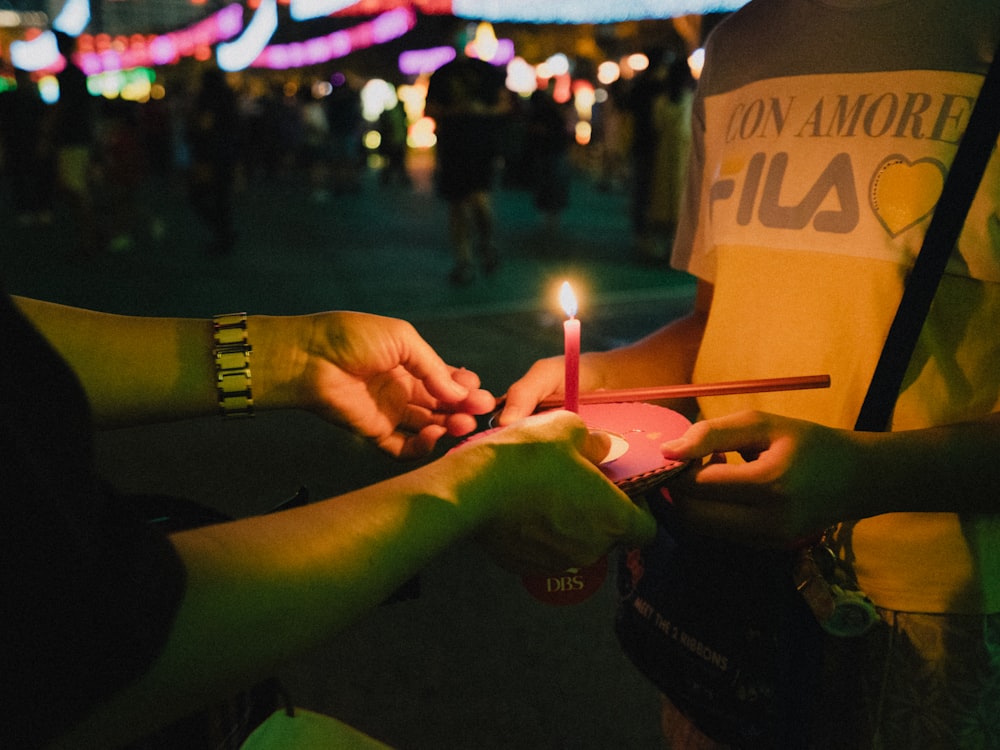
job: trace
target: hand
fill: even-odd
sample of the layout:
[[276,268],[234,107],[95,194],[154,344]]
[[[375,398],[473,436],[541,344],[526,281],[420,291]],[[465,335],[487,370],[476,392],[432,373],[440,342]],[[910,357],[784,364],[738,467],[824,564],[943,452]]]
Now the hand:
[[[699,532],[761,546],[787,547],[816,534],[834,523],[856,517],[852,502],[857,496],[855,477],[863,471],[858,442],[850,431],[832,429],[808,422],[757,412],[745,412],[695,423],[684,435],[661,446],[665,457],[678,460],[695,460],[709,457],[708,462],[681,473],[669,482],[670,495],[687,522]],[[744,463],[724,463],[720,453],[738,452]]]
[[302,406],[369,439],[387,453],[404,459],[425,456],[446,433],[457,436],[471,432],[476,426],[474,415],[487,413],[496,406],[492,394],[479,388],[480,381],[476,373],[447,365],[409,323],[397,319],[355,312],[333,312],[295,318],[255,318],[253,365],[256,371],[258,358],[264,362],[266,380],[262,391],[273,403]]
[[495,423],[502,426],[510,425],[518,420],[533,414],[538,404],[546,398],[563,392],[565,372],[563,357],[554,357],[536,361],[520,379],[510,386],[506,396],[503,408]]
[[653,540],[657,526],[647,508],[636,505],[602,474],[597,465],[610,448],[606,434],[589,432],[577,415],[559,410],[534,416],[466,443],[447,457],[462,461],[466,468],[453,471],[452,476],[470,476],[470,480],[458,491],[462,502],[478,508],[486,516],[478,539],[501,566],[516,572],[549,572],[592,563],[618,543],[639,547]]

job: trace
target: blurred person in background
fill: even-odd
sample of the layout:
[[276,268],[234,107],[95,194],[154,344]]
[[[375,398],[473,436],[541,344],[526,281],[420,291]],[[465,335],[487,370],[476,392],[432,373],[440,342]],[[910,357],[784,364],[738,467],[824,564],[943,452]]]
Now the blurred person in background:
[[42,101],[37,84],[33,81],[29,72],[13,68],[14,87],[0,93],[0,156],[5,174],[9,180],[12,204],[19,224],[27,227],[51,223],[53,216],[53,195],[55,174],[52,145],[47,139],[44,130],[48,106]]
[[570,147],[574,141],[572,126],[565,107],[554,100],[550,89],[538,89],[530,95],[522,158],[526,161],[529,171],[534,205],[544,218],[544,229],[552,236],[558,230],[560,217],[569,202],[571,178]]
[[186,138],[190,156],[188,187],[191,206],[209,229],[212,236],[207,249],[211,255],[229,255],[235,247],[234,202],[236,171],[239,155],[239,116],[236,96],[221,70],[211,67],[202,72],[200,89],[196,92],[188,114]]
[[447,201],[449,209],[449,234],[454,263],[448,278],[452,284],[463,285],[475,280],[473,247],[487,276],[499,266],[498,252],[494,244],[494,220],[491,199],[500,147],[501,130],[505,116],[511,108],[503,69],[464,54],[462,44],[456,58],[437,69],[431,76],[426,97],[426,114],[436,122],[436,188],[439,195]]
[[67,34],[55,31],[57,47],[65,62],[63,69],[56,74],[59,94],[46,127],[46,135],[54,150],[56,162],[56,186],[60,198],[68,208],[70,219],[74,227],[77,244],[73,251],[76,257],[83,260],[92,260],[101,254],[104,249],[93,199],[91,180],[92,154],[95,143],[97,120],[96,104],[87,87],[87,77],[72,59],[77,45],[75,39]]
[[664,90],[655,96],[652,102],[651,113],[655,143],[652,181],[647,212],[636,239],[638,256],[641,260],[661,264],[668,262],[677,225],[689,156],[691,137],[691,117],[695,83],[686,58],[676,55],[668,67]]

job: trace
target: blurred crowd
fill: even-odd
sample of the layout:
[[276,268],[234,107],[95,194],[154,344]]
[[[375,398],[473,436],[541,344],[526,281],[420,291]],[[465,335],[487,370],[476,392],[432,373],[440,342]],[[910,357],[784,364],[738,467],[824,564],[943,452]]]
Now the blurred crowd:
[[[60,99],[46,104],[29,74],[6,67],[0,75],[0,167],[18,223],[25,226],[74,221],[80,258],[125,251],[163,238],[163,223],[140,197],[146,189],[184,189],[190,207],[206,230],[205,252],[222,255],[233,251],[239,229],[233,225],[233,201],[238,190],[261,181],[292,178],[308,189],[308,200],[319,204],[360,189],[366,168],[376,165],[381,185],[410,187],[408,134],[413,123],[399,100],[371,123],[362,117],[361,78],[337,73],[325,80],[298,82],[249,76],[230,77],[212,68],[172,76],[165,94],[139,102],[88,94],[84,74],[70,64],[59,76]],[[649,69],[635,78],[610,86],[591,114],[592,136],[583,144],[576,137],[577,114],[571,101],[556,102],[551,86],[512,100],[497,152],[497,182],[505,188],[530,191],[544,227],[554,233],[570,198],[573,177],[583,174],[605,190],[630,193],[635,259],[663,262],[667,256],[686,158],[690,99],[693,80],[684,59],[668,53],[655,56]],[[378,133],[374,144],[365,140],[369,133]]]

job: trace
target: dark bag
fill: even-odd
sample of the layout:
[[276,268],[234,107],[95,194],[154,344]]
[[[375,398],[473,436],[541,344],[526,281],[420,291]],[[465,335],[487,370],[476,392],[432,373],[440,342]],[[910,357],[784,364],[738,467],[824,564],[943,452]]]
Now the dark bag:
[[714,740],[742,747],[804,748],[808,731],[809,697],[815,694],[819,673],[821,627],[792,582],[793,552],[752,549],[682,530],[668,500],[657,490],[647,500],[658,522],[658,535],[650,547],[625,553],[618,572],[620,600],[615,628],[621,647],[639,671],[675,704],[700,730]]

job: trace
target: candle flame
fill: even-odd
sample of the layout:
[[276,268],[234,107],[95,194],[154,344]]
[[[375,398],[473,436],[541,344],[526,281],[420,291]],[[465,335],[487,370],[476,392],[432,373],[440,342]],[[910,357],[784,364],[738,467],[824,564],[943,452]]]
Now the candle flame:
[[577,299],[568,281],[562,283],[560,291],[560,302],[563,309],[568,317],[574,318],[578,309]]

